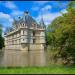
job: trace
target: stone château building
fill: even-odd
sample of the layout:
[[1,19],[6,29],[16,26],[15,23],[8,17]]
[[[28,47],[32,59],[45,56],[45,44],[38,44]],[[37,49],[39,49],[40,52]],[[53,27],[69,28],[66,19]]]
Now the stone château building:
[[27,11],[25,13],[24,11],[23,17],[19,17],[19,20],[14,20],[12,28],[9,29],[8,27],[6,34],[5,32],[5,49],[3,58],[1,64],[2,62],[3,66],[40,66],[45,65],[45,60],[46,62],[45,57],[44,51],[45,49],[45,27],[44,22],[42,17],[40,24],[39,24],[31,17]]
[[20,17],[19,16],[19,20],[14,20],[12,28],[6,33],[5,38],[5,48],[8,49],[16,49],[28,51],[29,50],[39,50],[44,49],[45,45],[45,27],[44,22],[42,17],[40,24],[39,24],[31,17],[27,11],[25,12],[24,13],[22,18]]

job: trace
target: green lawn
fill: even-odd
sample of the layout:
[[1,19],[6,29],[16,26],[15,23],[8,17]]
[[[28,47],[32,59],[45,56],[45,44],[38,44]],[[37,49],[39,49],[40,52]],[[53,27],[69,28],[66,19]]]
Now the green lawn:
[[59,66],[55,67],[57,66],[53,67],[52,66],[50,67],[32,67],[18,68],[0,68],[0,74],[15,74],[13,73],[18,74],[18,73],[21,74],[75,74],[75,67],[57,67]]

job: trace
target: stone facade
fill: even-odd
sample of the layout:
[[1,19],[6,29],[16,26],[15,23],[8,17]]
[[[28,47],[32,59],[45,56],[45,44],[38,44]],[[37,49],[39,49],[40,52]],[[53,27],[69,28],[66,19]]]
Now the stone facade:
[[45,43],[45,26],[43,24],[45,23],[41,22],[40,25],[38,24],[37,23],[34,19],[30,16],[29,15],[26,11],[23,16],[23,18],[20,18],[19,21],[17,21],[15,20],[13,24],[13,28],[8,32],[6,33],[5,38],[5,45],[6,49],[15,49],[26,50],[27,51],[32,49],[36,50],[34,49],[44,49]]
[[24,12],[23,16],[21,19],[19,16],[19,20],[14,20],[12,28],[8,30],[5,34],[5,50],[3,60],[3,66],[30,66],[28,65],[33,66],[40,66],[45,65],[45,56],[44,52],[45,44],[45,26],[42,18],[40,24],[39,24],[30,16],[28,12]]

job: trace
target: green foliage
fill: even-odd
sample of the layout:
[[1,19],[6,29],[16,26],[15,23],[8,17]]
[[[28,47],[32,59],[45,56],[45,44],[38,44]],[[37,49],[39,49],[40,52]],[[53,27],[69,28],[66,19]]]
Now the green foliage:
[[52,65],[48,67],[28,67],[20,68],[22,67],[18,68],[19,67],[15,68],[10,67],[12,68],[0,68],[0,74],[75,74],[75,67],[70,67],[72,66],[68,67],[61,66]]
[[4,46],[4,39],[1,35],[0,37],[0,48],[1,50]]
[[2,25],[0,23],[0,35],[2,35]]
[[4,46],[4,38],[2,36],[2,25],[0,25],[0,48],[1,50]]
[[75,1],[70,1],[68,4],[68,9],[70,9],[75,8]]
[[75,10],[74,5],[75,3],[74,2],[70,2],[68,5],[68,8],[67,9],[68,13],[62,14],[62,17],[59,17],[54,20],[48,27],[48,29],[52,30],[52,32],[48,32],[47,34],[48,44],[54,47],[52,48],[54,49],[58,52],[54,55],[56,56],[60,56],[62,59],[64,64],[68,63],[75,64]]

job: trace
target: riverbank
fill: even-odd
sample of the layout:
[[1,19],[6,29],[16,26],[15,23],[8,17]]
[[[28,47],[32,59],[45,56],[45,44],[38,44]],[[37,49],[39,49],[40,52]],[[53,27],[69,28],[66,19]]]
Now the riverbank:
[[0,68],[0,74],[75,74],[75,67],[64,67],[54,66],[56,67],[52,66],[54,67],[50,66],[52,67],[32,67],[18,68]]

